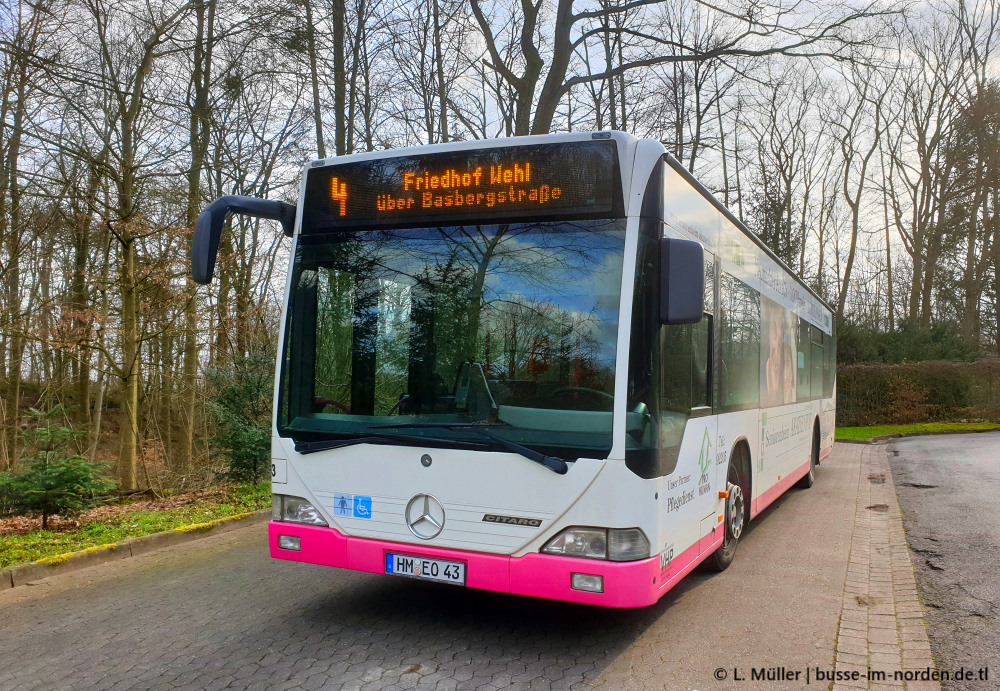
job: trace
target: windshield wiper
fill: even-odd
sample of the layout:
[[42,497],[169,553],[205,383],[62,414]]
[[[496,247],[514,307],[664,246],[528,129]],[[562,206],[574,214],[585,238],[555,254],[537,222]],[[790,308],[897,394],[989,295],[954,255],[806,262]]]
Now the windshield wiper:
[[367,435],[346,439],[310,441],[295,441],[295,450],[301,454],[308,454],[356,445],[365,444],[378,444],[402,442],[416,442],[418,446],[425,446],[429,444],[427,443],[483,447],[483,443],[414,435]]
[[566,474],[568,470],[568,464],[562,459],[544,454],[538,451],[495,435],[482,429],[484,427],[509,426],[505,424],[459,423],[446,423],[424,422],[422,423],[405,423],[377,426],[372,429],[439,428],[443,429],[466,430],[484,438],[489,439],[510,451],[516,453],[561,475]]

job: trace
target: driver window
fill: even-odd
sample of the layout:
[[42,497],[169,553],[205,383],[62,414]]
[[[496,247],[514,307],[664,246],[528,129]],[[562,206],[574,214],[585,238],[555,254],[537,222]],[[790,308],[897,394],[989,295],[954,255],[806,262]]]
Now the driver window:
[[662,326],[660,332],[660,375],[661,446],[667,447],[679,445],[686,421],[692,415],[711,408],[709,371],[712,315],[705,314],[698,324]]

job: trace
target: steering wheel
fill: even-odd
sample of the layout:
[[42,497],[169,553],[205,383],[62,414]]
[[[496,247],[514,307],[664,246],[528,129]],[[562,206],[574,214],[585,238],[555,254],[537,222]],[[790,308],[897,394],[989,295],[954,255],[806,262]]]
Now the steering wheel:
[[350,410],[346,406],[339,402],[333,399],[318,397],[314,397],[313,402],[314,405],[320,405],[324,406],[328,405],[332,405],[338,408],[344,412],[349,414]]
[[386,416],[391,416],[398,408],[400,416],[402,413],[402,407],[404,403],[412,403],[413,399],[409,396],[402,396],[391,408],[388,412]]
[[552,391],[552,395],[563,393],[577,393],[575,392],[594,394],[605,398],[613,402],[614,400],[614,396],[603,391],[585,387],[563,387]]

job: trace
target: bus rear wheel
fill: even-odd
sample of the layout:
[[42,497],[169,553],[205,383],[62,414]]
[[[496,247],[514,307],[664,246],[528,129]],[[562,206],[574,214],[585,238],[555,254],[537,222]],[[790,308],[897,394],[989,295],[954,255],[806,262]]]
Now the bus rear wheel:
[[815,478],[815,469],[818,464],[819,448],[819,429],[817,420],[815,425],[811,447],[810,458],[810,467],[808,473],[798,481],[797,486],[802,489],[807,489],[813,486]]
[[736,448],[731,456],[727,472],[727,487],[728,495],[725,506],[724,542],[708,560],[710,567],[717,571],[724,571],[734,560],[738,543],[749,517],[749,452],[743,444]]

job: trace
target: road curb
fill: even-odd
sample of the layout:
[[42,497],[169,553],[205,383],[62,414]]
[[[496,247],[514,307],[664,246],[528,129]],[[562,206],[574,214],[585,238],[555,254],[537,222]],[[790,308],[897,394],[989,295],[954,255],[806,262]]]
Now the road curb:
[[[885,445],[875,443],[855,448],[860,460],[854,525],[835,648],[835,666],[840,678],[849,681],[833,684],[833,691],[883,688],[885,680],[895,686],[903,682],[908,689],[940,689],[940,684],[910,676],[935,667],[928,639],[923,608],[916,585],[915,575]],[[897,672],[906,677],[900,680],[893,679]]]
[[929,431],[919,431],[903,433],[894,433],[883,435],[875,436],[868,439],[836,439],[836,443],[847,444],[877,445],[899,439],[923,436],[936,436],[952,434],[974,434],[994,432],[1000,431],[1000,429],[975,429],[973,430],[951,430]]
[[922,436],[922,433],[910,434],[905,434],[895,433],[893,434],[883,435],[872,437],[868,439],[836,439],[836,443],[841,444],[870,445],[878,445],[895,439],[904,438],[910,436]]
[[168,531],[132,538],[115,543],[87,548],[80,551],[57,555],[33,562],[16,566],[0,571],[0,590],[26,585],[41,579],[95,565],[142,555],[156,550],[218,534],[249,525],[270,520],[272,509],[264,509],[259,511],[218,519],[205,523],[184,526]]

